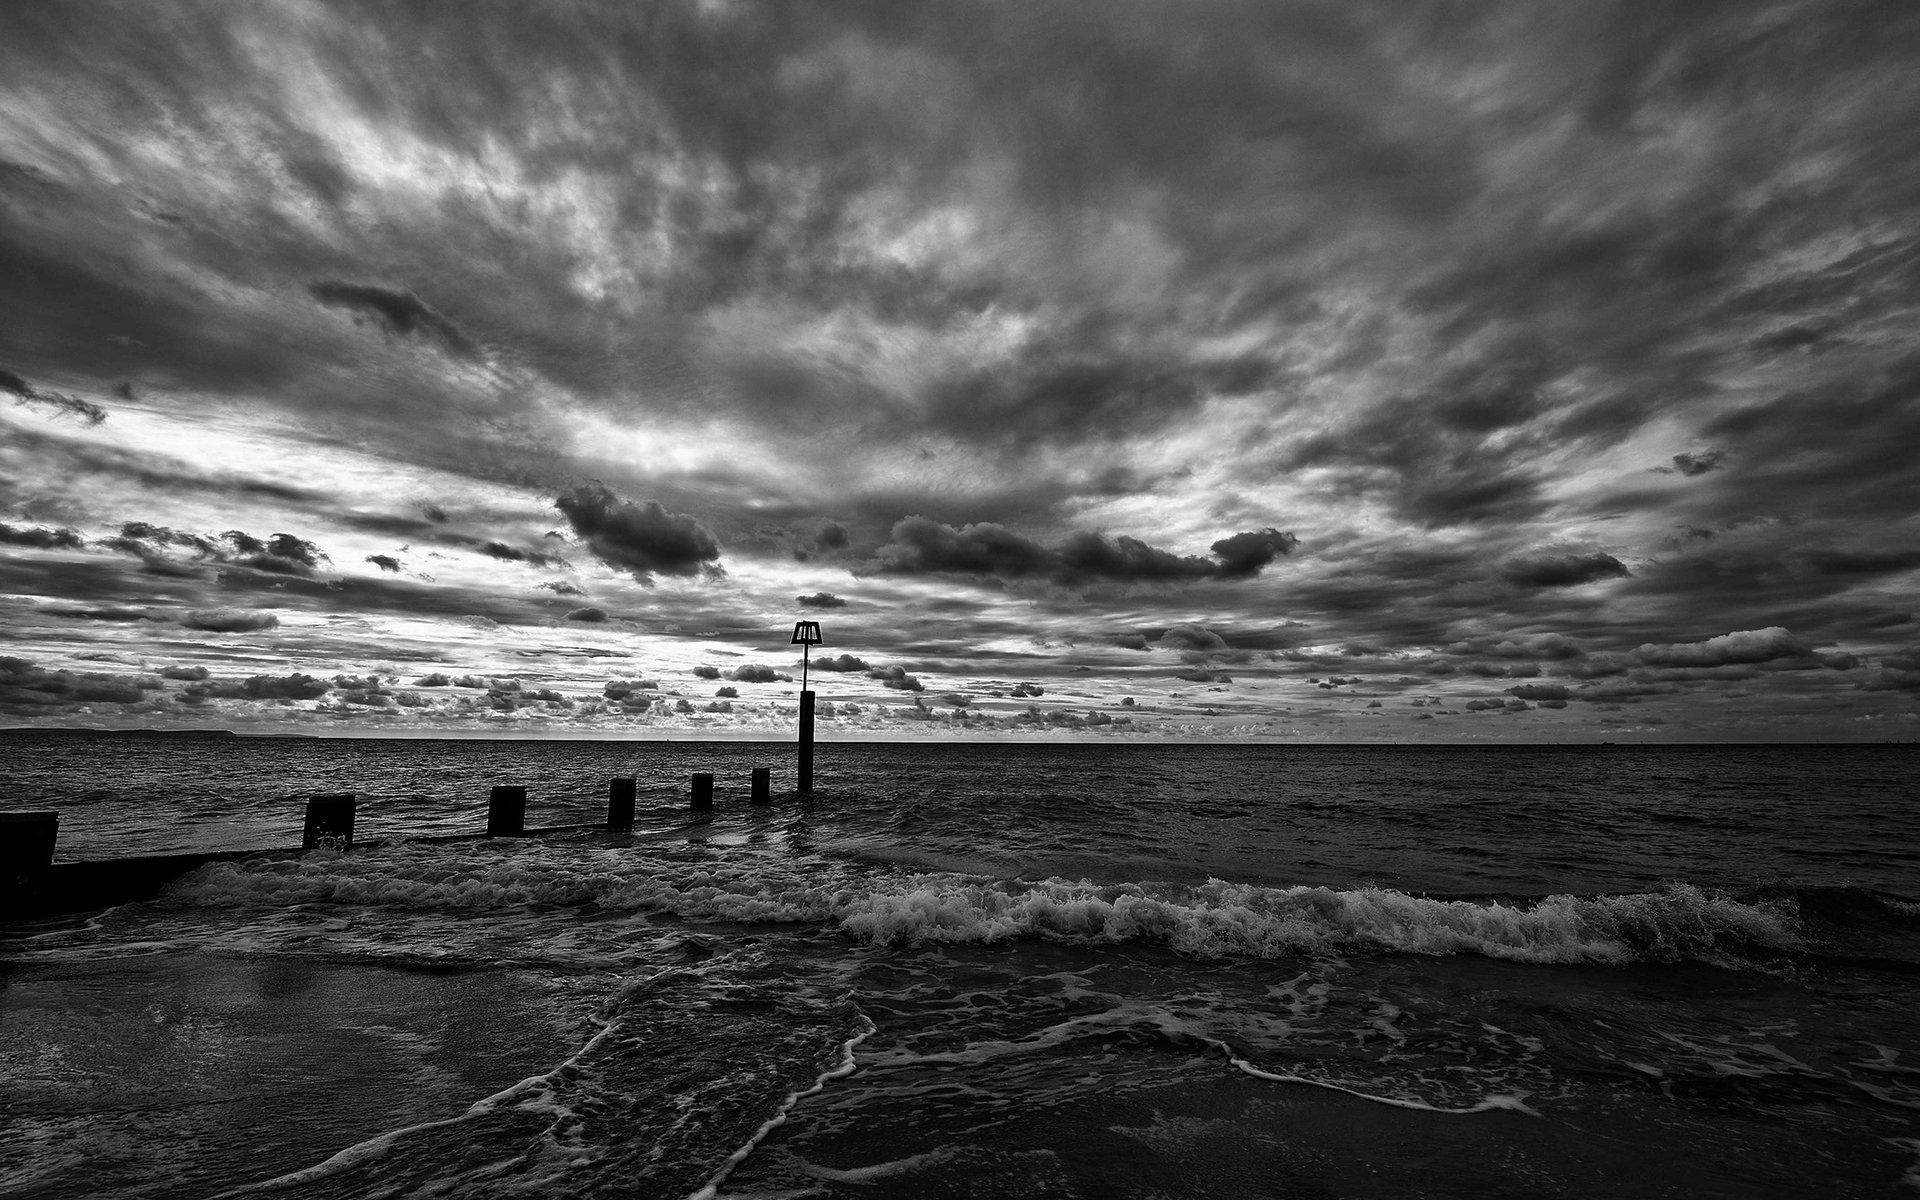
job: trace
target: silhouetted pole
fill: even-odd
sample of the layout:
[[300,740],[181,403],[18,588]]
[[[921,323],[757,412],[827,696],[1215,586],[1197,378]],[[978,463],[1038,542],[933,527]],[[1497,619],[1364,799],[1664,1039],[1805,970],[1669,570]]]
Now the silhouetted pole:
[[810,647],[823,641],[818,621],[800,621],[795,624],[791,644],[803,645],[803,674],[800,701],[798,749],[798,791],[808,794],[812,789],[814,712],[814,693],[807,687]]
[[525,832],[525,813],[527,798],[527,789],[523,786],[496,786],[491,789],[489,802],[487,836],[523,836]]
[[609,829],[630,828],[634,822],[637,780],[630,777],[615,777],[610,780],[608,795],[608,808],[607,825]]
[[814,747],[814,693],[810,690],[803,690],[800,700],[798,758],[798,790],[806,794],[812,790]]
[[767,804],[771,802],[770,768],[753,768],[751,775],[752,780],[751,803],[756,804]]
[[691,777],[691,792],[690,807],[696,811],[711,810],[714,776],[710,773],[694,773]]
[[325,848],[344,851],[352,849],[357,804],[355,794],[313,795],[308,797],[305,815],[302,846],[303,851]]
[[0,811],[0,895],[16,887],[22,887],[50,868],[57,837],[59,813],[50,811]]

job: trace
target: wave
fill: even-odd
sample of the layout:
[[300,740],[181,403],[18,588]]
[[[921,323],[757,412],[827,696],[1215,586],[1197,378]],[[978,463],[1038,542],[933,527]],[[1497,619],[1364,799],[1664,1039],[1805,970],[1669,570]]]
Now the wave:
[[1166,883],[1107,884],[1058,878],[1029,881],[869,868],[823,859],[676,861],[577,848],[571,853],[452,852],[446,848],[209,864],[173,885],[170,902],[209,905],[353,904],[414,909],[484,910],[536,905],[669,914],[700,922],[815,924],[873,944],[995,943],[1026,939],[1101,945],[1145,942],[1203,959],[1268,958],[1364,952],[1477,955],[1520,962],[1552,964],[1698,961],[1737,966],[1810,952],[1797,901],[1790,893],[1732,897],[1683,884],[1637,894],[1531,898],[1436,898],[1382,888],[1266,887],[1214,880],[1195,886]]

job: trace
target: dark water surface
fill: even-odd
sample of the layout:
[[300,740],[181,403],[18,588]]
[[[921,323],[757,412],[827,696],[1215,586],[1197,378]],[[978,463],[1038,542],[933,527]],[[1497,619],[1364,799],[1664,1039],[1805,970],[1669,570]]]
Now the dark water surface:
[[[376,741],[0,735],[0,784],[22,806],[60,808],[62,858],[297,842],[302,792],[359,793],[361,838],[398,838],[377,849],[207,866],[155,902],[0,931],[0,1190],[7,1196],[405,1195],[806,1196],[1898,1196],[1920,1189],[1920,821],[1913,747],[1402,747],[823,743],[811,800],[791,796],[791,747],[736,743]],[[476,830],[491,784],[528,785],[533,825],[597,819],[610,775],[640,778],[640,818],[633,833],[429,844],[407,836]],[[683,811],[692,771],[720,777],[711,818]],[[776,804],[746,805],[749,768],[775,767]]]

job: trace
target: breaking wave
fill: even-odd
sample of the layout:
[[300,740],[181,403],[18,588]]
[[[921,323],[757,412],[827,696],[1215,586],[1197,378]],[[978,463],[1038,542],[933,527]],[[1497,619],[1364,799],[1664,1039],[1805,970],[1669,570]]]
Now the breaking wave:
[[170,902],[221,906],[343,904],[420,909],[482,910],[531,905],[592,907],[605,911],[671,914],[699,922],[816,924],[871,943],[993,943],[1032,938],[1087,944],[1151,943],[1197,958],[1262,958],[1371,951],[1441,955],[1465,953],[1528,963],[1747,962],[1807,951],[1797,904],[1788,896],[1734,898],[1678,883],[1656,892],[1595,896],[1555,895],[1525,900],[1424,897],[1384,888],[1265,887],[1214,880],[1195,886],[1164,883],[1107,884],[1057,878],[1030,881],[864,869],[831,860],[675,862],[588,851],[511,855],[417,851],[232,862],[204,866],[169,889]]

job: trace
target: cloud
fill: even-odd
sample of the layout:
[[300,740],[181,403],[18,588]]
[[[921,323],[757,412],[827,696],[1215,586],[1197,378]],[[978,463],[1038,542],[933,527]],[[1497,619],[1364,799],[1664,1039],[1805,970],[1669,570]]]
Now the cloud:
[[367,556],[364,561],[374,565],[384,572],[398,573],[402,570],[400,562],[391,556],[378,554]]
[[159,672],[162,678],[175,680],[196,681],[206,680],[211,676],[208,667],[197,665],[192,666],[176,666],[164,668]]
[[324,305],[373,315],[392,332],[405,337],[417,336],[436,339],[450,352],[463,357],[473,357],[478,349],[450,320],[428,306],[411,291],[364,284],[328,280],[309,284],[308,292]]
[[1673,470],[1686,477],[1696,477],[1720,468],[1725,455],[1720,450],[1710,450],[1697,454],[1686,451],[1672,456]]
[[747,664],[736,668],[726,674],[726,678],[737,682],[758,683],[766,683],[780,681],[791,681],[792,677],[763,664]]
[[0,522],[0,543],[44,549],[77,549],[84,545],[84,541],[76,530],[70,528],[16,527]]
[[215,632],[254,632],[275,628],[280,624],[277,614],[267,610],[226,607],[188,610],[179,617],[180,624],[191,629]]
[[568,581],[561,580],[559,581],[546,581],[535,585],[537,589],[549,590],[559,596],[570,596],[583,597],[587,594],[585,590]]
[[256,675],[239,682],[218,684],[210,689],[211,694],[225,698],[239,698],[259,700],[298,700],[315,699],[327,693],[333,686],[330,682],[299,672],[294,672],[283,676]]
[[1549,684],[1528,684],[1506,688],[1507,693],[1524,700],[1543,701],[1563,701],[1570,697],[1570,691],[1565,685]]
[[1173,626],[1164,631],[1155,642],[1159,647],[1204,653],[1222,652],[1231,649],[1225,639],[1212,629],[1196,624],[1189,623]]
[[722,677],[722,673],[719,668],[708,664],[700,664],[692,667],[692,674],[697,678],[708,680],[716,680]]
[[588,623],[598,623],[605,622],[609,617],[604,610],[597,607],[588,606],[569,611],[565,616],[565,620]]
[[1149,641],[1144,634],[1117,634],[1106,637],[1107,644],[1120,648],[1141,651],[1146,651],[1150,649]]
[[275,533],[264,542],[242,531],[230,530],[220,536],[238,552],[227,560],[235,564],[273,573],[309,575],[327,555],[314,543],[286,533]]
[[577,487],[553,501],[578,535],[585,539],[591,551],[608,565],[631,572],[638,582],[649,583],[653,575],[689,576],[718,574],[719,547],[713,535],[690,515],[668,513],[656,500],[641,505],[621,500],[603,485],[594,481]]
[[[118,535],[98,542],[102,547],[141,558],[148,573],[184,578],[200,574],[193,563],[214,563],[285,576],[311,577],[319,563],[329,557],[314,543],[290,534],[276,533],[264,540],[240,530],[230,530],[216,537],[183,531],[143,521],[124,522]],[[171,555],[171,546],[190,550],[192,563],[183,563]]]
[[52,616],[63,618],[109,622],[164,621],[153,609],[124,606],[107,606],[94,608],[53,608],[45,610]]
[[893,524],[889,542],[877,549],[869,568],[879,574],[972,576],[1006,580],[1038,579],[1080,590],[1100,583],[1141,584],[1253,578],[1278,555],[1289,553],[1298,539],[1274,530],[1233,535],[1215,542],[1212,548],[1219,561],[1173,554],[1131,537],[1077,531],[1056,547],[1049,548],[994,522],[981,522],[958,527],[912,515]]
[[888,667],[871,669],[867,673],[868,678],[879,680],[885,688],[916,692],[924,691],[923,684],[916,678],[908,673],[903,667],[895,665]]
[[1509,559],[1502,567],[1501,575],[1507,582],[1526,588],[1569,587],[1609,578],[1625,577],[1630,573],[1624,564],[1609,554],[1597,552],[1587,555],[1539,556]]
[[567,566],[566,560],[558,555],[551,555],[538,551],[516,548],[498,541],[486,541],[479,547],[482,553],[492,558],[503,561],[525,562],[542,567],[558,566],[563,567]]
[[839,608],[847,606],[846,600],[832,593],[823,591],[807,595],[796,596],[796,601],[802,608]]
[[873,669],[868,662],[858,657],[845,653],[835,656],[825,656],[820,659],[811,661],[811,669],[842,673],[863,672]]
[[52,408],[56,413],[79,416],[91,425],[102,424],[107,418],[107,412],[98,405],[70,395],[35,388],[19,375],[0,367],[0,391],[10,392],[15,396],[17,404]]
[[62,670],[50,671],[27,659],[0,655],[0,710],[31,715],[49,709],[95,703],[129,705],[151,700],[160,684],[151,677],[132,678]]
[[1757,630],[1737,631],[1693,643],[1641,644],[1633,653],[1638,660],[1652,666],[1693,667],[1716,667],[1734,664],[1754,664],[1771,662],[1779,659],[1805,657],[1813,653],[1811,645],[1778,625]]
[[1218,572],[1222,577],[1237,578],[1255,576],[1277,557],[1291,554],[1300,541],[1294,534],[1269,527],[1261,531],[1238,533],[1212,543],[1210,550],[1222,561]]
[[1227,683],[1232,681],[1231,676],[1224,672],[1215,671],[1200,667],[1195,667],[1176,672],[1174,677],[1183,680],[1199,683]]

